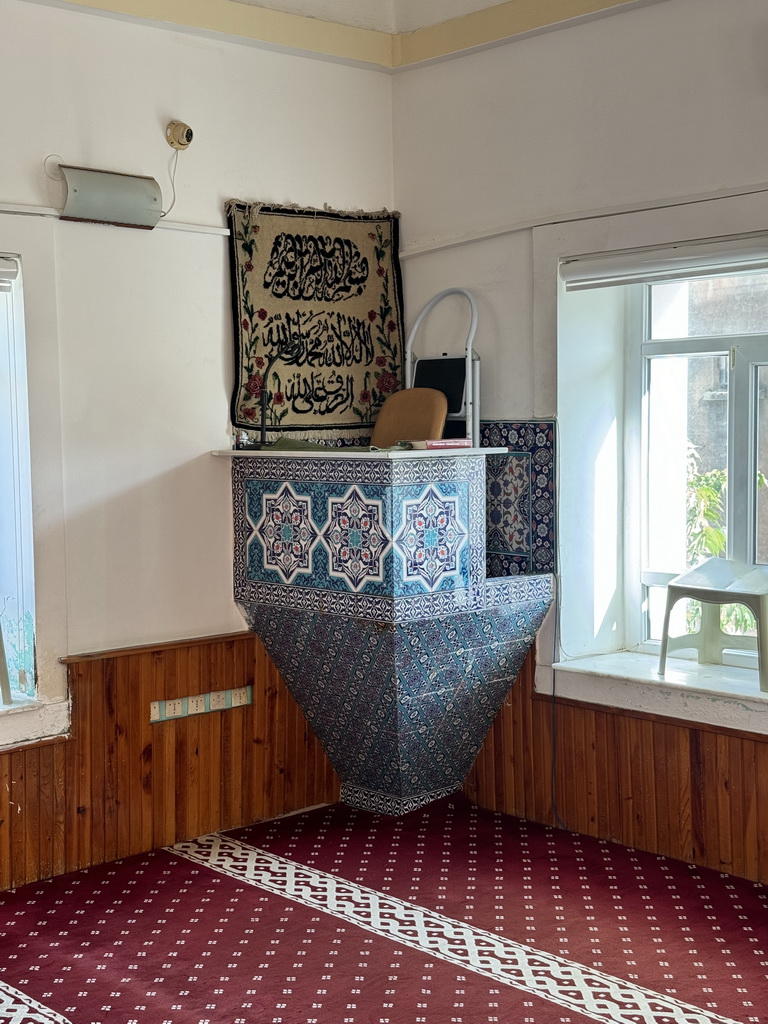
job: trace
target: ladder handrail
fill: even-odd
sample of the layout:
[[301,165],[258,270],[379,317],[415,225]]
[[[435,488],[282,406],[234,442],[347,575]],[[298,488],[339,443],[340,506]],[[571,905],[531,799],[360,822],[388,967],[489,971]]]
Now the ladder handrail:
[[451,287],[436,294],[424,307],[419,314],[407,338],[405,349],[405,388],[412,388],[414,372],[412,351],[415,339],[422,322],[435,306],[446,297],[452,295],[460,295],[468,300],[471,312],[470,326],[465,346],[465,382],[464,405],[468,436],[473,436],[474,444],[479,440],[474,437],[473,354],[473,343],[477,328],[478,314],[475,298],[469,290],[461,287]]

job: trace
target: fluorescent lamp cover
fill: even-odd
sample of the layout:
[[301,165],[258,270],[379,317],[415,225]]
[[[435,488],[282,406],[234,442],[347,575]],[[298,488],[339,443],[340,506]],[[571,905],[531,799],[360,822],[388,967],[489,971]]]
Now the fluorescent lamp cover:
[[162,199],[159,185],[154,178],[88,168],[60,165],[67,185],[67,199],[60,219],[104,223],[121,226],[151,229],[158,223],[162,212]]
[[659,281],[680,280],[768,270],[768,236],[760,235],[727,240],[723,239],[711,239],[660,248],[616,251],[602,254],[593,254],[561,259],[559,271],[567,291]]

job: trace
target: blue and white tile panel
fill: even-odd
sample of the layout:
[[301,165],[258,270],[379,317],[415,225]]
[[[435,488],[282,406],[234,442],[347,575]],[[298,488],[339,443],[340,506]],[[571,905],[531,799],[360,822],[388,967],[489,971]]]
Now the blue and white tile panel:
[[551,420],[481,422],[481,447],[507,447],[509,453],[489,455],[487,459],[487,505],[486,510],[487,532],[487,576],[503,577],[521,574],[554,572],[556,567],[556,510],[555,423]]
[[290,459],[291,480],[285,481],[285,460],[263,458],[233,461],[233,485],[235,528],[235,598],[243,604],[262,601],[337,614],[364,615],[389,621],[466,610],[482,604],[485,573],[484,457],[455,459],[369,460]]
[[407,489],[413,495],[410,500],[401,493],[400,528],[395,539],[396,549],[401,559],[403,579],[407,583],[417,581],[428,591],[435,591],[449,576],[464,581],[467,573],[462,574],[461,554],[468,540],[468,527],[461,515],[458,495],[446,496],[440,485],[430,485],[425,488],[420,486]]
[[384,583],[384,560],[392,542],[385,525],[384,502],[379,498],[368,498],[354,484],[340,497],[329,497],[327,522],[321,538],[329,553],[329,575],[346,583],[354,591],[358,591],[366,582]]

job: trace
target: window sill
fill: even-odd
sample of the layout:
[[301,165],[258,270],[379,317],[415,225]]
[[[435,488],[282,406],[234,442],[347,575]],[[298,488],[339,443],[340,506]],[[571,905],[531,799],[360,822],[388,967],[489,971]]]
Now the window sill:
[[624,651],[558,662],[551,666],[539,664],[536,670],[536,692],[551,695],[554,686],[558,696],[602,706],[608,706],[768,735],[768,692],[760,692],[757,670],[708,664],[702,665],[686,659],[668,658],[664,679],[658,676],[658,655]]
[[49,703],[23,698],[10,705],[0,705],[0,751],[62,736],[68,732],[70,725],[70,709],[68,700]]
[[5,713],[14,713],[25,710],[30,708],[43,706],[38,699],[14,693],[12,704],[4,704],[0,703],[0,714]]

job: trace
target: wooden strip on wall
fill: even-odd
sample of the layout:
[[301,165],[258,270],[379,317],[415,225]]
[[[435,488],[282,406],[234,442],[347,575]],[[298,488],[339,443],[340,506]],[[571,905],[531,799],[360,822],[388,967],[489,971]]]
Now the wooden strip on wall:
[[[338,779],[256,636],[240,634],[67,659],[72,703],[71,737],[54,742],[0,752],[0,890],[166,845],[210,831],[236,827],[313,805],[334,802],[338,797]],[[253,685],[253,705],[151,724],[150,702],[157,700]]]
[[[568,699],[556,703],[554,796],[560,819],[569,829],[765,883],[768,879],[768,737],[609,708],[600,709]],[[534,694],[534,655],[531,651],[466,782],[464,793],[485,807],[551,825],[556,824],[549,777],[552,757],[551,698]],[[500,743],[505,751],[500,762],[498,754]]]
[[768,881],[768,800],[765,796],[764,780],[768,779],[768,744],[762,743],[756,743],[754,760],[755,800],[757,811],[756,842],[757,862],[755,871],[746,876],[755,880]]
[[38,762],[38,781],[40,798],[39,811],[39,836],[38,840],[39,862],[35,867],[40,873],[50,877],[53,873],[54,800],[46,798],[46,794],[53,792],[54,754],[54,748],[51,744],[39,749],[36,755]]

